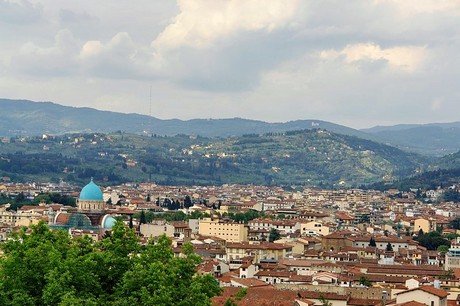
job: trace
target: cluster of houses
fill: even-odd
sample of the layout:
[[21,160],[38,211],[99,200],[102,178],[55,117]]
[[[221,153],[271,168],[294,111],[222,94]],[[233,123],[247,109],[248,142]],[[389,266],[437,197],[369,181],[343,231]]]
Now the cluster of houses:
[[[151,183],[106,187],[101,190],[101,203],[105,203],[105,208],[97,207],[106,216],[128,215],[127,221],[135,228],[143,241],[165,234],[172,239],[175,253],[180,256],[181,244],[189,241],[203,260],[198,269],[199,273],[213,275],[224,289],[223,294],[212,301],[216,305],[222,305],[231,298],[239,305],[304,305],[380,305],[435,306],[460,305],[460,240],[455,239],[456,230],[448,227],[460,211],[458,203],[441,201],[442,190],[425,191],[425,198],[416,197],[417,191],[403,192],[392,190],[384,192],[357,189],[343,190],[325,190],[314,188],[294,188],[290,191],[275,187],[234,185],[212,186],[159,186]],[[8,233],[16,227],[29,225],[44,220],[54,226],[59,225],[58,215],[69,215],[82,209],[55,204],[42,203],[37,206],[27,205],[11,212],[6,204],[0,207],[0,239],[7,239]],[[132,217],[140,212],[169,213],[161,203],[167,199],[179,202],[179,209],[188,215],[200,211],[199,218],[189,218],[185,221],[168,221],[158,218],[146,223]],[[454,238],[448,251],[428,250],[412,238],[420,232],[427,233],[435,230]],[[22,192],[32,197],[44,192],[43,186],[6,183],[0,186],[0,193],[11,195]],[[74,235],[89,235],[98,240],[108,227],[78,228],[77,224],[66,228]],[[230,217],[256,210],[260,217],[244,222]],[[63,193],[79,197],[79,190],[62,184]],[[90,202],[84,206],[88,215],[92,207]],[[186,197],[193,205],[184,205]],[[244,287],[244,297],[239,294]]]

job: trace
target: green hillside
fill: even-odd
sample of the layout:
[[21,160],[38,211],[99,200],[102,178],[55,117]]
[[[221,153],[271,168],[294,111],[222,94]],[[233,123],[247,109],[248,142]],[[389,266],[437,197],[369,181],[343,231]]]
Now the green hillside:
[[372,135],[374,140],[380,141],[407,151],[415,152],[421,154],[430,155],[439,157],[456,152],[460,150],[460,122],[454,122],[450,123],[436,123],[421,125],[400,125],[385,127],[377,127],[361,130]]
[[0,143],[0,176],[10,176],[13,180],[67,181],[81,183],[86,182],[92,175],[97,181],[111,184],[132,181],[154,181],[161,184],[218,184],[231,183],[277,185],[290,184],[303,184],[327,186],[341,185],[346,186],[358,185],[410,175],[417,169],[428,164],[426,159],[414,154],[409,154],[392,147],[355,137],[337,134],[323,130],[305,130],[282,133],[255,134],[217,139],[180,135],[172,137],[151,137],[125,133],[101,134],[73,134],[51,137],[47,139],[35,138],[24,139],[16,138],[14,142],[8,144]]
[[445,156],[440,159],[437,164],[439,168],[448,169],[455,169],[460,168],[460,151],[452,154],[450,154]]

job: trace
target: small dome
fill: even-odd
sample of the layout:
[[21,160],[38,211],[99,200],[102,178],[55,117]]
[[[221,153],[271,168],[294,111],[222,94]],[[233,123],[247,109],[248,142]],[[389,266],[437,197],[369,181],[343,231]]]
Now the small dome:
[[80,195],[79,199],[82,200],[101,201],[103,200],[103,195],[101,190],[100,187],[93,182],[93,179],[91,179],[91,182],[85,186],[83,188],[80,193]]
[[102,221],[101,227],[105,229],[111,229],[115,225],[116,221],[113,217],[109,215],[105,215]]

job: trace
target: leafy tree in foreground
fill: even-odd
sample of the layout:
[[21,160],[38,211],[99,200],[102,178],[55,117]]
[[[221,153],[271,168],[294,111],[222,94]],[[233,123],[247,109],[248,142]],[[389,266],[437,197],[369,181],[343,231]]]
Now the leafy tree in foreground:
[[191,245],[184,245],[183,257],[175,258],[170,246],[171,242],[166,236],[162,236],[157,243],[150,243],[144,248],[140,248],[133,230],[126,227],[120,222],[116,223],[111,234],[96,243],[89,237],[73,239],[64,231],[52,231],[42,222],[28,229],[24,229],[11,235],[11,239],[1,246],[5,256],[0,258],[0,305],[131,305],[210,305],[210,298],[221,291],[217,283],[211,276],[198,276],[194,269],[200,261],[199,257],[193,253]]

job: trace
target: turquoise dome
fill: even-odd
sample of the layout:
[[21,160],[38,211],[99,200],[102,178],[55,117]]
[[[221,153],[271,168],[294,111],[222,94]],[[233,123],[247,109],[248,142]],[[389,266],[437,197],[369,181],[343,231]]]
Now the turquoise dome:
[[80,193],[80,195],[79,199],[82,200],[101,201],[103,200],[103,195],[101,190],[99,186],[94,183],[92,179],[91,178],[91,182],[85,186],[83,188]]
[[103,228],[108,229],[112,229],[116,222],[116,218],[115,220],[112,216],[107,215],[103,218],[102,227]]

